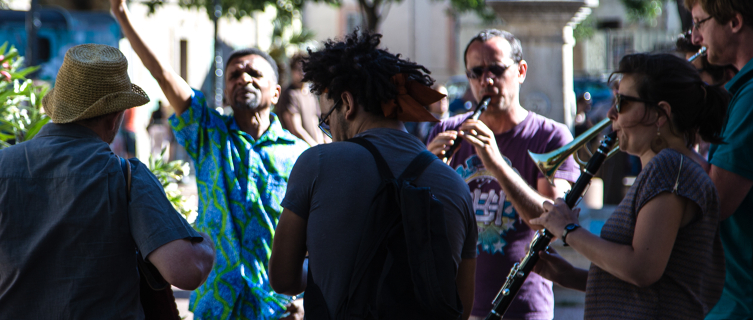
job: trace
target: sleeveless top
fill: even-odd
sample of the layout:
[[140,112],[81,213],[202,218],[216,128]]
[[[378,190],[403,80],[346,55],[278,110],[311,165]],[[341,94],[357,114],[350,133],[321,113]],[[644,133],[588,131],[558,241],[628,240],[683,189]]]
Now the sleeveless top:
[[677,237],[664,273],[657,282],[645,288],[641,288],[621,280],[592,263],[589,271],[586,292],[585,319],[702,319],[720,298],[724,282],[725,270],[723,251],[719,235],[718,220],[720,207],[717,192],[710,178],[698,164],[673,149],[664,149],[651,160],[638,176],[624,199],[602,228],[601,238],[624,245],[632,244],[638,213],[646,203],[662,192],[671,192],[690,200],[700,208],[702,214],[687,225],[679,229]]

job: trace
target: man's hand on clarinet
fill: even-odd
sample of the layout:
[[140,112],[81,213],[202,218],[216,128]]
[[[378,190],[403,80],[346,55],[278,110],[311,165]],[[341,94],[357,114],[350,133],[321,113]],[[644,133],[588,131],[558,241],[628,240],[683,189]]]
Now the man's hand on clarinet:
[[459,136],[475,147],[476,154],[480,157],[485,167],[489,168],[494,167],[499,167],[502,159],[494,134],[482,121],[478,120],[469,119],[462,123],[459,129]]
[[454,142],[458,135],[457,131],[453,130],[449,130],[444,132],[440,133],[427,145],[427,149],[439,158],[446,162],[449,162],[449,157],[445,161],[446,153],[454,143]]

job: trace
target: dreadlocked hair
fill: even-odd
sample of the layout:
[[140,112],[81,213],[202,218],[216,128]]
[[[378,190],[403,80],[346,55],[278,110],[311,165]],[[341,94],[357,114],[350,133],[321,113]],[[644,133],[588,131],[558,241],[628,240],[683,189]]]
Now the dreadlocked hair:
[[406,81],[413,80],[430,87],[435,81],[428,75],[430,71],[423,66],[400,58],[400,54],[395,55],[383,49],[378,49],[382,35],[356,30],[340,41],[330,39],[325,42],[323,49],[316,51],[308,49],[309,57],[303,60],[304,82],[310,82],[311,92],[318,95],[326,93],[328,99],[338,99],[343,92],[348,91],[354,96],[357,104],[361,104],[367,111],[374,114],[383,115],[381,107],[383,103],[388,102],[396,98],[398,92],[390,77],[402,72]]

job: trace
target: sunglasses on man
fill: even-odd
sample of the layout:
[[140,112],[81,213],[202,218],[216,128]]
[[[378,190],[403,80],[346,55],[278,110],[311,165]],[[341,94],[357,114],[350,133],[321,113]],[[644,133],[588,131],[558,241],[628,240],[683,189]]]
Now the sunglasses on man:
[[487,67],[480,66],[472,68],[466,72],[467,77],[474,80],[482,78],[484,74],[488,71],[496,78],[498,78],[502,76],[508,68],[509,68],[513,65],[506,66],[502,65],[492,65]]

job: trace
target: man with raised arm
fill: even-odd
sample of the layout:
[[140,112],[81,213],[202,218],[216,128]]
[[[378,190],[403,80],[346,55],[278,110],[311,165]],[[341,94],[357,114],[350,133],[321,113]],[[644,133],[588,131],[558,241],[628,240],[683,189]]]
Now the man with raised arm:
[[225,71],[225,101],[233,110],[233,116],[224,116],[206,106],[205,98],[201,92],[194,90],[171,69],[159,61],[143,41],[130,22],[128,9],[122,0],[111,0],[112,10],[137,55],[159,84],[176,114],[169,119],[179,144],[183,145],[194,162],[199,193],[199,212],[195,227],[212,235],[218,252],[215,266],[206,283],[191,294],[190,307],[196,319],[278,319],[288,314],[302,313],[301,303],[293,303],[292,297],[275,293],[268,283],[267,267],[273,235],[282,209],[280,202],[285,193],[288,177],[295,161],[308,145],[282,128],[278,119],[270,110],[278,100],[281,90],[277,84],[279,75],[275,62],[269,55],[257,49],[244,49],[233,52],[228,59]]
[[753,91],[753,21],[753,2],[746,0],[685,0],[685,6],[691,9],[693,20],[692,39],[694,44],[706,47],[708,60],[713,65],[732,65],[740,71],[724,86],[733,96],[727,111],[727,120],[722,135],[725,144],[712,144],[709,151],[709,160],[711,164],[709,174],[717,189],[721,205],[720,220],[720,235],[725,252],[726,276],[724,290],[720,299],[705,319],[753,319],[753,195],[750,190],[753,185],[753,147],[749,144],[753,139]]
[[[544,202],[561,196],[580,175],[573,159],[569,158],[556,173],[553,185],[541,174],[526,152],[544,153],[562,146],[572,140],[572,135],[564,125],[524,109],[519,102],[520,86],[526,78],[528,66],[523,57],[520,41],[507,31],[484,30],[471,40],[465,50],[465,62],[469,84],[474,97],[479,102],[485,95],[491,98],[488,108],[478,120],[469,119],[471,114],[459,115],[442,121],[428,137],[428,150],[442,158],[459,135],[463,141],[448,163],[467,181],[473,196],[473,202],[478,228],[476,283],[473,317],[484,318],[492,308],[492,300],[503,285],[511,267],[525,255],[533,235],[541,227],[529,225],[528,221],[542,214]],[[553,302],[552,283],[536,274],[530,274],[506,314],[506,319],[553,319]]]

